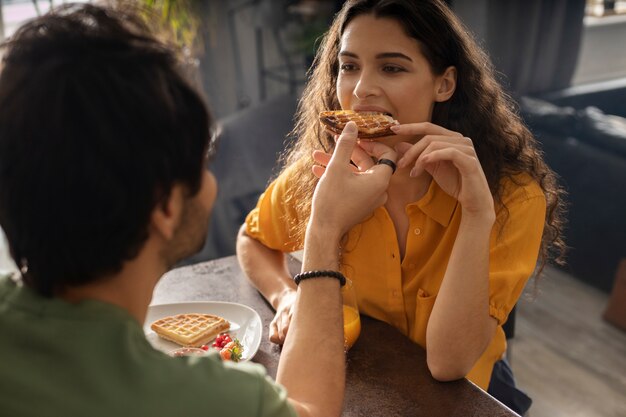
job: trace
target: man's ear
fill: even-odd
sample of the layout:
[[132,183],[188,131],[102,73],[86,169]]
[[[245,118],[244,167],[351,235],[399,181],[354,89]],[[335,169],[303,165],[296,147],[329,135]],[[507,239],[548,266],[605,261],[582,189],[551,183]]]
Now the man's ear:
[[449,66],[444,72],[443,74],[437,77],[435,101],[438,102],[444,102],[450,99],[454,93],[456,88],[457,76],[457,69],[453,66]]
[[154,207],[151,217],[151,229],[156,233],[160,235],[166,240],[170,240],[173,236],[181,220],[185,200],[184,195],[184,190],[183,186],[179,184],[175,184],[171,190],[168,198],[163,202]]

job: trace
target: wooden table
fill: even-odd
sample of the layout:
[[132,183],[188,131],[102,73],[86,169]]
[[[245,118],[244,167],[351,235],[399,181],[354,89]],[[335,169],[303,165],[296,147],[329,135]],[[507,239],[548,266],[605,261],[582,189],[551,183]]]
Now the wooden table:
[[[495,416],[518,416],[485,392],[467,380],[443,383],[434,380],[427,369],[425,351],[388,324],[362,316],[362,329],[360,337],[347,356],[347,385],[343,416],[358,416],[408,416],[448,417]],[[264,327],[261,345],[253,361],[264,365],[271,376],[275,377],[281,348],[267,340],[268,328],[274,314],[273,309],[251,285],[241,270],[235,257],[231,256],[212,261],[175,269],[164,276],[155,289],[152,304],[198,301],[225,301],[242,303],[251,307],[259,313]],[[291,266],[294,270],[299,266],[294,259]]]

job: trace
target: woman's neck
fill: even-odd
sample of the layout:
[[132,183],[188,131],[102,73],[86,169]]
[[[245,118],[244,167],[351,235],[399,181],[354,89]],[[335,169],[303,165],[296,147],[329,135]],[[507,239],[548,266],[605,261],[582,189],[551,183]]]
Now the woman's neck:
[[406,213],[406,206],[421,199],[427,192],[433,178],[427,172],[417,177],[409,177],[410,168],[404,170],[398,170],[392,178],[388,190],[388,199],[385,205],[386,210],[394,225],[401,259],[403,260],[406,252],[407,231],[410,223]]
[[388,199],[395,203],[401,203],[405,206],[422,198],[427,192],[432,181],[432,176],[426,172],[416,177],[409,177],[410,167],[402,169],[398,169],[391,179],[388,189]]

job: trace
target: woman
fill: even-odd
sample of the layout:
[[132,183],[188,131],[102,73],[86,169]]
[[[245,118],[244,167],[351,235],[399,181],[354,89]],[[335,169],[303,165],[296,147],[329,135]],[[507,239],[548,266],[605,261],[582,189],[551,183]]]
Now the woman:
[[[553,246],[562,256],[561,222],[562,198],[553,173],[545,164],[533,138],[512,109],[512,103],[495,80],[489,61],[445,4],[438,0],[348,0],[326,35],[300,104],[295,132],[299,140],[287,155],[285,169],[260,198],[257,207],[249,214],[238,238],[238,255],[245,272],[277,311],[269,333],[272,341],[282,343],[288,330],[295,289],[285,265],[285,252],[301,249],[312,195],[319,171],[310,166],[327,162],[334,145],[333,136],[325,132],[317,120],[319,112],[330,109],[384,112],[400,122],[393,135],[374,142],[361,141],[351,159],[357,170],[366,171],[376,163],[370,155],[381,155],[381,148],[395,150],[400,158],[388,188],[386,203],[346,235],[342,249],[342,272],[355,283],[360,312],[391,324],[426,349],[428,365],[434,377],[444,381],[467,377],[485,390],[498,382],[507,344],[502,327],[536,266],[538,254],[543,267]],[[530,404],[524,399],[516,411],[523,412]]]

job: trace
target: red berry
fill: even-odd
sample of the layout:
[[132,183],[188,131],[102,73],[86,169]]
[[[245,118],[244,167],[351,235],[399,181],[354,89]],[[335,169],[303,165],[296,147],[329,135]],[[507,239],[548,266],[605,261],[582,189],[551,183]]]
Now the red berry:
[[231,358],[231,352],[228,350],[221,350],[220,352],[220,356],[221,356],[223,360],[230,360]]
[[206,351],[210,348],[209,347],[208,345],[204,345],[200,347],[202,348],[201,349]]

